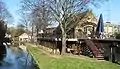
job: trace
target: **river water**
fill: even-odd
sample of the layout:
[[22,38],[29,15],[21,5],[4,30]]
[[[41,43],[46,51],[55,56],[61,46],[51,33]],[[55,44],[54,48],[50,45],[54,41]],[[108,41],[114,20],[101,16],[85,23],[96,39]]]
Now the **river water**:
[[9,47],[5,44],[3,45],[6,45],[7,51],[6,57],[2,60],[4,61],[0,61],[1,65],[0,63],[0,69],[36,69],[35,63],[34,62],[32,58],[28,53],[28,52],[17,47]]

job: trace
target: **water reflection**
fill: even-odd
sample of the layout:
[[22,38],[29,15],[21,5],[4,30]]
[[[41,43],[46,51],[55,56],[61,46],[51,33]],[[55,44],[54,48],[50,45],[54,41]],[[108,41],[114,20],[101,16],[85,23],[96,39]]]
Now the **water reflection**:
[[24,51],[16,47],[9,47],[9,49],[6,45],[7,50],[7,54],[3,61],[1,62],[0,69],[36,69],[33,62],[32,57],[26,52],[28,51]]

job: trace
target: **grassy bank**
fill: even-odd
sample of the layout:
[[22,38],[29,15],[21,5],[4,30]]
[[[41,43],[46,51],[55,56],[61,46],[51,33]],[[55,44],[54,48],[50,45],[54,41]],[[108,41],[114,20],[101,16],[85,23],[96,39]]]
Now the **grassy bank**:
[[43,53],[44,52],[40,49],[36,47],[28,46],[27,48],[28,50],[32,55],[35,60],[36,62],[37,60],[37,63],[40,68],[41,69],[120,69],[120,65],[119,67],[117,64],[110,63],[112,62],[102,61],[94,61],[83,59],[74,58],[65,56],[60,56],[60,58],[55,58],[50,56],[50,55]]

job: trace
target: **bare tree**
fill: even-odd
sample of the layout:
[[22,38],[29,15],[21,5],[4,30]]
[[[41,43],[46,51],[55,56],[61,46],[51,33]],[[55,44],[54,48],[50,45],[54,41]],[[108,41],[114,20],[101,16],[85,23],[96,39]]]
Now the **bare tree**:
[[50,24],[49,15],[49,10],[45,0],[38,0],[38,1],[35,8],[33,9],[35,10],[32,10],[33,17],[35,20],[34,19],[35,23],[36,29],[38,35],[38,31],[43,30],[45,30],[48,25]]
[[74,18],[76,15],[74,14],[82,12],[88,9],[90,7],[88,6],[92,4],[96,6],[98,4],[103,1],[106,1],[104,0],[47,0],[47,1],[49,5],[49,9],[50,7],[53,18],[55,18],[57,22],[58,22],[60,27],[62,38],[62,49],[61,54],[64,54],[65,53],[66,45],[66,37],[67,27],[66,27],[70,20],[69,21],[69,17],[71,20],[74,20]]
[[[50,22],[49,21],[49,10],[45,0],[24,0],[20,3],[22,3],[22,11],[26,12],[24,11],[29,11],[29,16],[30,16],[27,22],[29,21],[32,27],[32,33],[33,31],[34,26],[35,28],[37,33],[37,35],[39,31],[44,29],[48,26]],[[26,21],[25,19],[24,21]]]
[[10,23],[13,19],[11,14],[9,12],[5,4],[2,0],[0,0],[0,20],[3,20]]
[[19,23],[23,24],[25,27],[26,33],[28,31],[29,21],[29,14],[28,13],[24,13],[24,11],[20,10],[19,9],[18,13],[20,16]]
[[[21,0],[21,8],[17,11],[20,11],[18,13],[20,14],[21,18],[20,20],[25,24],[30,26],[28,27],[31,27],[31,38],[33,38],[34,27],[33,18],[31,16],[31,12],[34,8],[36,4],[35,2],[37,1],[34,0]],[[25,18],[25,19],[24,20],[24,18]],[[27,29],[27,26],[26,27]]]

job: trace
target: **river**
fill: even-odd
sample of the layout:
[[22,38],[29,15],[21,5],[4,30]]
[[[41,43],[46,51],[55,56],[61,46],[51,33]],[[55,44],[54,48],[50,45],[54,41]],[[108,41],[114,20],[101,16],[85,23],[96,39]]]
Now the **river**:
[[1,64],[0,65],[0,69],[37,69],[35,63],[30,55],[29,53],[28,55],[28,52],[17,47],[11,47],[13,46],[8,47],[5,43],[4,45],[6,45],[7,51],[6,57],[3,59],[4,60],[0,62]]

